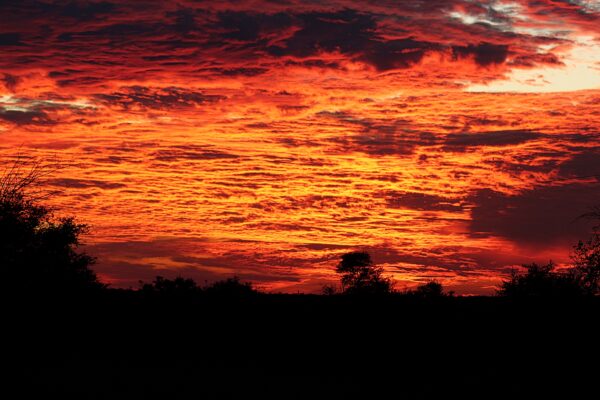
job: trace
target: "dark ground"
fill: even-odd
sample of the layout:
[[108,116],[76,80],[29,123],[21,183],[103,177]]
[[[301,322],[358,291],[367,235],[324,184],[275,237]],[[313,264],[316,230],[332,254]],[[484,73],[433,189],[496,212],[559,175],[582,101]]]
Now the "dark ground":
[[10,395],[5,399],[126,399],[149,398],[180,399],[233,399],[256,398],[297,399],[326,398],[402,399],[441,398],[540,398],[549,396],[572,399],[597,397],[600,380],[598,373],[600,299],[516,301],[499,298],[444,298],[427,300],[397,296],[378,298],[355,298],[346,296],[258,295],[240,299],[204,296],[193,298],[145,298],[138,292],[108,291],[96,298],[59,299],[3,299],[3,390]]

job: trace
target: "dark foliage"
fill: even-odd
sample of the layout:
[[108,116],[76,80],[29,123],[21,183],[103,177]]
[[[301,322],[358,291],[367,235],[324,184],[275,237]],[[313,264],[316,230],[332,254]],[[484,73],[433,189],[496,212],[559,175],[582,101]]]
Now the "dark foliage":
[[586,241],[579,241],[574,247],[572,255],[573,267],[572,273],[575,277],[584,292],[589,295],[596,295],[600,290],[600,235],[596,232],[591,238]]
[[199,288],[194,280],[188,278],[178,277],[172,280],[165,278],[161,276],[157,276],[152,283],[146,283],[140,282],[141,286],[140,290],[144,293],[148,295],[184,296],[188,296],[197,294],[201,292],[201,289]]
[[347,294],[389,294],[392,289],[392,284],[390,279],[383,276],[384,268],[374,265],[369,254],[365,252],[352,252],[343,255],[341,261],[336,268],[336,272],[341,275],[342,290]]
[[333,285],[324,285],[322,288],[322,295],[329,296],[331,296],[337,294],[337,290],[335,286]]
[[442,284],[434,280],[426,283],[419,286],[415,289],[406,293],[409,295],[424,299],[437,299],[442,298],[453,295],[453,293],[445,293],[444,289]]
[[502,296],[519,297],[556,297],[560,298],[569,297],[592,296],[598,294],[600,290],[600,236],[596,233],[586,241],[580,241],[574,246],[572,256],[573,266],[563,271],[555,271],[555,265],[551,262],[545,265],[532,264],[526,265],[527,271],[523,273],[513,271],[510,278],[503,282],[497,293]]
[[236,276],[215,282],[204,287],[199,287],[193,279],[180,277],[173,279],[168,279],[158,275],[153,282],[149,283],[140,282],[140,291],[147,296],[170,298],[190,299],[196,298],[200,295],[233,299],[246,297],[254,295],[258,293],[249,282],[243,282]]
[[59,308],[40,301],[28,310],[12,310],[9,317],[3,316],[6,348],[3,352],[3,362],[7,365],[2,388],[7,393],[17,393],[19,398],[110,399],[140,398],[183,399],[197,398],[208,399],[298,399],[317,398],[340,399],[515,398],[595,398],[584,394],[586,390],[597,391],[597,368],[589,362],[600,355],[598,346],[587,345],[597,330],[598,298],[590,296],[574,301],[544,302],[511,301],[502,297],[446,297],[434,302],[403,295],[365,296],[264,295],[248,300],[220,301],[201,294],[196,302],[184,301],[172,302],[160,295],[149,302],[142,292],[109,290],[103,296],[86,302],[73,302]]
[[76,223],[73,218],[54,218],[50,210],[26,195],[25,190],[30,182],[21,180],[8,181],[4,176],[0,190],[0,271],[4,291],[32,294],[61,294],[98,290],[103,287],[90,267],[94,262],[93,258],[78,250],[80,238],[87,230],[86,225]]
[[[4,293],[47,294],[53,292],[102,293],[60,303],[43,301],[15,302],[3,316],[6,349],[1,353],[8,368],[3,386],[6,393],[17,392],[21,398],[167,398],[171,399],[284,398],[353,398],[538,398],[543,397],[584,398],[587,390],[596,391],[597,368],[588,362],[600,356],[597,346],[573,346],[597,330],[598,296],[600,239],[597,235],[574,246],[572,269],[556,271],[553,264],[530,264],[524,273],[514,272],[499,290],[500,297],[455,297],[434,280],[405,293],[393,293],[391,281],[365,251],[344,254],[335,271],[341,275],[343,293],[367,296],[336,296],[335,286],[327,286],[322,293],[328,296],[261,294],[235,276],[200,288],[192,279],[156,277],[154,281],[141,284],[140,290],[113,290],[102,286],[90,268],[94,259],[78,251],[79,238],[87,229],[70,218],[56,219],[49,210],[23,194],[22,190],[3,191],[0,181],[0,267]],[[527,302],[530,298],[559,301]]]
[[501,296],[529,298],[536,297],[576,297],[584,295],[585,291],[576,275],[572,271],[556,272],[554,264],[551,262],[545,265],[531,264],[523,266],[528,269],[524,274],[513,270],[509,279],[503,282],[497,293]]
[[215,282],[212,284],[204,288],[204,292],[208,295],[227,297],[231,298],[232,297],[237,298],[251,296],[258,293],[249,282],[241,282],[238,276],[234,276],[234,277]]

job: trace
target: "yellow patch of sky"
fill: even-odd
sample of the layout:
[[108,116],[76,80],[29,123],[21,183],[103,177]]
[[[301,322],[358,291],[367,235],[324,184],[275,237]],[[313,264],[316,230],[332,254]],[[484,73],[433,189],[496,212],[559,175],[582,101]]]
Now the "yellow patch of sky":
[[466,90],[470,92],[507,92],[530,93],[545,93],[574,91],[600,88],[600,41],[592,37],[586,36],[580,36],[573,39],[573,46],[559,57],[565,65],[554,67],[545,67],[529,69],[514,69],[508,73],[506,78],[490,82],[486,84],[470,85]]
[[[473,15],[458,11],[452,11],[448,15],[466,25],[481,23],[490,25],[500,30],[541,37],[555,37],[570,40],[572,44],[567,50],[556,53],[564,64],[550,67],[546,66],[530,69],[515,68],[508,73],[505,78],[482,84],[467,84],[466,92],[483,92],[544,93],[563,92],[594,89],[600,88],[600,39],[571,31],[570,27],[562,25],[560,21],[548,22],[537,23],[523,12],[523,7],[517,3],[509,2],[495,2],[488,6],[491,11],[506,15],[510,19],[504,20],[494,19],[492,15],[488,15],[484,13]],[[600,6],[600,2],[582,0],[577,3],[589,10],[596,11]],[[538,52],[545,53],[551,50],[559,50],[546,46],[540,46]]]

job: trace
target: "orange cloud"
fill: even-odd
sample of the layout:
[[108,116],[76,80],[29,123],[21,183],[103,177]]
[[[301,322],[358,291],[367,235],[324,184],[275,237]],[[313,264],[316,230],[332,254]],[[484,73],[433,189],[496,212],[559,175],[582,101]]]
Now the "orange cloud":
[[568,261],[569,243],[586,234],[590,226],[570,223],[598,199],[600,112],[600,89],[565,72],[577,67],[594,72],[594,58],[578,56],[582,45],[593,55],[597,52],[599,10],[588,2],[413,1],[392,3],[341,1],[320,5],[300,1],[287,4],[244,2],[45,2],[27,0],[0,7],[0,158],[9,159],[18,149],[39,157],[59,156],[69,166],[47,183],[62,192],[51,203],[93,226],[89,250],[99,256],[98,272],[117,286],[128,286],[155,275],[184,273],[204,281],[237,274],[274,291],[315,290],[334,279],[333,268],[340,253],[358,248],[368,250],[403,287],[433,277],[464,293],[489,293],[511,266],[528,261]]

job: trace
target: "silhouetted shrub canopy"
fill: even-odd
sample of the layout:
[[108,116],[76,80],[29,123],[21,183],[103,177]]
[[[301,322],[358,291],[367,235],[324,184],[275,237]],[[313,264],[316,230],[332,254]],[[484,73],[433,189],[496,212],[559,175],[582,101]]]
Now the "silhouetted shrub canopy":
[[498,292],[500,296],[517,297],[574,297],[584,295],[585,291],[580,281],[572,271],[556,272],[553,262],[545,265],[534,264],[524,265],[527,269],[525,273],[520,273],[513,271],[510,278],[503,282]]
[[369,254],[365,252],[352,252],[342,255],[340,263],[336,266],[336,272],[341,275],[342,290],[348,294],[386,294],[391,292],[392,286],[390,279],[383,277],[384,268],[374,265]]
[[210,285],[204,288],[204,292],[209,295],[223,296],[230,297],[242,297],[256,294],[257,292],[253,287],[251,283],[245,282],[240,281],[239,277],[235,276],[224,280],[217,281]]
[[180,277],[172,279],[165,278],[161,276],[157,276],[152,283],[148,283],[140,282],[142,292],[148,295],[176,298],[190,298],[198,295],[222,297],[233,298],[238,298],[251,295],[258,293],[249,282],[241,282],[237,276],[218,281],[201,288],[196,283],[193,279]]
[[168,279],[161,276],[157,276],[152,283],[146,283],[140,282],[141,286],[141,291],[147,294],[152,294],[171,295],[178,296],[195,294],[200,292],[201,290],[193,279],[180,277],[173,279]]
[[573,247],[572,259],[574,267],[573,274],[578,281],[583,291],[590,295],[598,294],[600,282],[600,235],[596,232],[586,241],[580,241]]
[[80,237],[86,230],[86,226],[75,222],[73,218],[54,219],[49,209],[25,198],[22,194],[13,192],[10,196],[0,196],[0,269],[5,291],[60,293],[102,288],[95,274],[90,268],[94,261],[92,257],[77,251],[80,241]]
[[432,299],[444,297],[450,295],[445,293],[444,294],[444,289],[442,284],[434,280],[433,280],[419,286],[409,293],[415,296],[426,299]]

